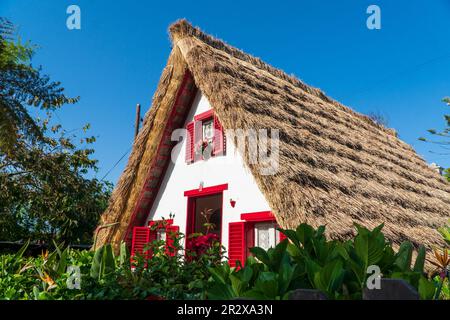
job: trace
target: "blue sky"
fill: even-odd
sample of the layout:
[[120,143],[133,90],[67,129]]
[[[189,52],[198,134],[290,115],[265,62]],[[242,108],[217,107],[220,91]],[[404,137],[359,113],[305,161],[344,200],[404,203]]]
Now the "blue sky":
[[[64,107],[57,113],[63,125],[68,130],[80,128],[87,122],[91,123],[91,134],[97,137],[95,148],[100,170],[97,176],[102,178],[132,144],[134,128],[135,105],[140,102],[146,112],[171,48],[167,32],[169,24],[180,18],[186,18],[205,31],[298,77],[309,84],[322,89],[330,96],[362,113],[377,112],[387,117],[390,126],[396,129],[402,139],[413,146],[427,161],[450,167],[450,156],[437,154],[443,151],[417,140],[430,128],[443,128],[443,113],[449,110],[440,100],[450,94],[450,0],[421,1],[417,0],[269,1],[216,2],[212,1],[166,1],[42,0],[38,1],[12,0],[0,0],[0,16],[5,16],[17,24],[22,38],[39,45],[33,64],[43,66],[45,72],[55,80],[61,81],[69,95],[82,97],[78,104]],[[381,7],[382,30],[369,30],[366,26],[366,9],[372,3]],[[81,30],[67,30],[66,25],[66,9],[71,3],[81,7]],[[126,156],[106,178],[115,183],[126,163]]]

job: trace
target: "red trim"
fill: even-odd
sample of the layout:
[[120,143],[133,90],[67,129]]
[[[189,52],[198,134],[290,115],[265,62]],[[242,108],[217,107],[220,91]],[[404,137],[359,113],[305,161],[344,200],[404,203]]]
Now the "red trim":
[[196,94],[197,90],[191,73],[187,70],[184,75],[183,80],[178,90],[176,98],[161,138],[158,144],[157,152],[147,173],[146,179],[140,191],[139,197],[135,205],[123,240],[130,244],[132,236],[133,227],[143,225],[149,213],[154,201],[165,173],[170,162],[170,155],[172,148],[177,143],[171,140],[172,131],[178,128],[182,128]]
[[188,197],[187,202],[186,226],[185,236],[186,238],[185,245],[186,249],[190,249],[190,243],[189,238],[188,240],[189,235],[193,233],[194,225],[195,205],[195,198],[191,197]]
[[200,191],[199,189],[195,189],[189,190],[184,192],[184,196],[191,197],[196,197],[218,193],[225,191],[223,190],[228,190],[228,183],[224,184],[209,187],[205,187]]
[[201,121],[205,120],[209,118],[212,118],[214,114],[212,109],[211,109],[207,111],[194,116],[194,120],[197,121]]
[[194,162],[194,122],[189,122],[186,126],[187,133],[186,136],[186,144],[185,155],[185,159],[188,164]]
[[245,230],[245,244],[244,251],[245,259],[251,255],[250,248],[253,248],[255,245],[255,236],[254,227],[255,223],[249,222],[245,222],[245,226],[244,224]]
[[241,220],[249,222],[269,221],[276,220],[275,216],[273,215],[271,211],[261,211],[263,212],[247,213],[241,214]]
[[[223,219],[224,214],[223,209],[223,203],[224,199],[223,195],[223,191],[228,189],[228,184],[223,184],[204,188],[200,191],[197,189],[190,190],[184,192],[184,196],[188,197],[187,202],[186,228],[185,236],[187,240],[189,235],[193,233],[195,216],[194,216],[196,208],[195,207],[195,199],[199,197],[216,194],[222,193],[221,216],[221,227],[219,240],[220,244],[222,241]],[[189,249],[189,241],[186,241],[186,248]]]

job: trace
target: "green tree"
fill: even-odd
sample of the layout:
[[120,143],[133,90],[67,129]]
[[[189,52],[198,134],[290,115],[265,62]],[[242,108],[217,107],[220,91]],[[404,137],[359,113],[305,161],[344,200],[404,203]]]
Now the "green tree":
[[[428,129],[428,133],[436,139],[429,139],[422,137],[418,139],[425,142],[433,143],[440,146],[444,150],[444,154],[450,155],[450,114],[445,114],[444,117],[445,123],[445,127],[443,130],[439,131],[435,129]],[[446,168],[444,172],[444,176],[450,181],[450,168]],[[450,97],[447,97],[442,100],[448,106],[450,106]]]
[[[29,238],[33,240],[48,241],[52,239],[74,243],[89,243],[101,213],[106,207],[111,188],[110,183],[87,178],[88,174],[97,171],[97,161],[91,158],[94,151],[90,146],[95,141],[95,137],[83,137],[78,147],[74,142],[77,137],[63,129],[61,125],[53,123],[52,116],[56,110],[65,104],[78,102],[78,98],[70,98],[64,95],[64,91],[59,82],[51,82],[48,76],[41,74],[41,68],[35,68],[30,64],[35,47],[28,43],[24,44],[14,40],[14,27],[9,21],[0,18],[0,240],[23,240]],[[33,107],[40,116],[33,116],[29,113]],[[83,128],[84,133],[89,129],[88,125]]]

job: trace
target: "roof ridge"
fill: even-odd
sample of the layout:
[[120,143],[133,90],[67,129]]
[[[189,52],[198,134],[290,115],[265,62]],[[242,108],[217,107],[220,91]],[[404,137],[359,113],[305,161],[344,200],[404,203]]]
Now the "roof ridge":
[[338,107],[343,108],[351,112],[355,115],[364,118],[367,122],[390,135],[397,137],[395,129],[385,127],[376,123],[366,115],[357,112],[326,95],[322,90],[311,86],[305,83],[295,76],[287,74],[285,71],[272,66],[261,59],[253,56],[231,45],[220,39],[214,37],[204,32],[198,27],[194,27],[188,20],[183,18],[176,21],[169,26],[169,32],[173,46],[180,40],[186,37],[194,37],[214,48],[225,52],[238,59],[249,63],[260,69],[268,72],[275,77],[281,79],[302,90]]
[[175,43],[179,40],[185,37],[191,36],[196,38],[216,49],[224,51],[236,58],[252,64],[259,68],[264,70],[276,77],[289,82],[294,85],[298,86],[308,92],[323,95],[323,98],[327,100],[332,100],[324,94],[321,90],[308,85],[293,75],[289,75],[282,70],[274,67],[264,61],[228,44],[223,40],[214,37],[204,32],[198,27],[194,27],[190,22],[185,19],[180,19],[173,23],[169,28],[169,32],[173,43]]

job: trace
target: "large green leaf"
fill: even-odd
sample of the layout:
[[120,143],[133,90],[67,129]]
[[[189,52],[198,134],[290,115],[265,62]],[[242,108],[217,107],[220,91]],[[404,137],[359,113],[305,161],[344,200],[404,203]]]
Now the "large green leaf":
[[110,244],[106,244],[105,246],[103,258],[104,269],[104,273],[107,274],[114,272],[116,267],[115,264],[115,257],[113,251],[112,245]]
[[231,287],[231,286],[225,284],[219,283],[215,283],[212,287],[207,290],[207,294],[206,295],[208,299],[215,300],[229,300],[236,297]]
[[424,269],[426,254],[426,250],[424,246],[422,245],[421,245],[418,250],[418,252],[413,269],[413,271],[421,273],[423,273]]
[[254,288],[259,291],[265,296],[271,299],[275,299],[277,297],[278,293],[278,285],[277,276],[275,273],[271,272],[261,272],[255,283],[255,287]]
[[301,244],[307,249],[307,247],[314,235],[314,230],[310,225],[303,223],[297,227],[296,232],[297,237]]
[[263,249],[259,247],[254,247],[250,249],[250,251],[255,257],[256,258],[263,263],[268,266],[270,266],[270,258],[267,252]]
[[222,266],[210,267],[208,270],[212,278],[217,282],[226,285],[229,278],[229,269],[224,268],[227,266],[229,266],[227,262],[225,262]]
[[293,278],[295,272],[295,268],[297,265],[293,267],[289,263],[285,262],[280,267],[278,276],[280,293],[283,293],[287,291],[290,285]]
[[126,268],[130,268],[130,256],[126,243],[122,241],[120,246],[119,261],[119,265],[122,267]]
[[355,251],[358,256],[364,264],[365,269],[371,265],[376,265],[383,257],[385,245],[385,241],[384,237],[381,233],[381,231],[383,224],[375,228],[371,231],[363,227],[356,224],[356,226],[358,233],[354,240],[354,245]]
[[283,233],[294,245],[298,247],[299,245],[299,239],[298,239],[296,231],[288,229],[279,229],[281,233]]
[[269,262],[269,266],[271,271],[276,272],[280,269],[280,266],[284,263],[288,263],[289,261],[289,257],[286,251],[286,248],[288,244],[288,240],[284,240],[275,246],[275,248],[271,248],[268,250]]
[[394,264],[400,271],[405,272],[410,270],[412,257],[413,247],[412,243],[408,241],[406,241],[401,244],[399,249],[396,255],[396,260],[395,258]]
[[[230,276],[231,286],[233,291],[236,296],[240,296],[246,288],[247,286],[247,282],[244,281],[235,274],[231,274]],[[250,270],[252,269],[248,269],[246,270]]]
[[102,261],[104,250],[104,246],[102,246],[95,251],[91,266],[90,272],[90,276],[95,279],[99,280],[102,273]]
[[315,276],[321,269],[320,265],[316,263],[316,262],[309,258],[305,258],[305,265],[308,278],[310,283],[313,288],[314,286]]
[[29,245],[30,241],[31,240],[27,240],[27,242],[18,250],[14,256],[13,261],[16,261],[22,258],[23,255],[27,249]]
[[62,251],[60,257],[57,269],[56,271],[58,275],[61,275],[66,272],[68,259],[69,253],[69,247],[66,248],[66,249]]
[[418,291],[421,300],[429,300],[433,299],[434,296],[436,291],[436,288],[432,281],[427,280],[426,278],[422,276],[419,280]]
[[314,283],[316,288],[331,295],[335,295],[336,293],[342,286],[343,281],[345,273],[342,261],[338,260],[329,263],[325,266],[318,272],[315,273],[314,278]]

